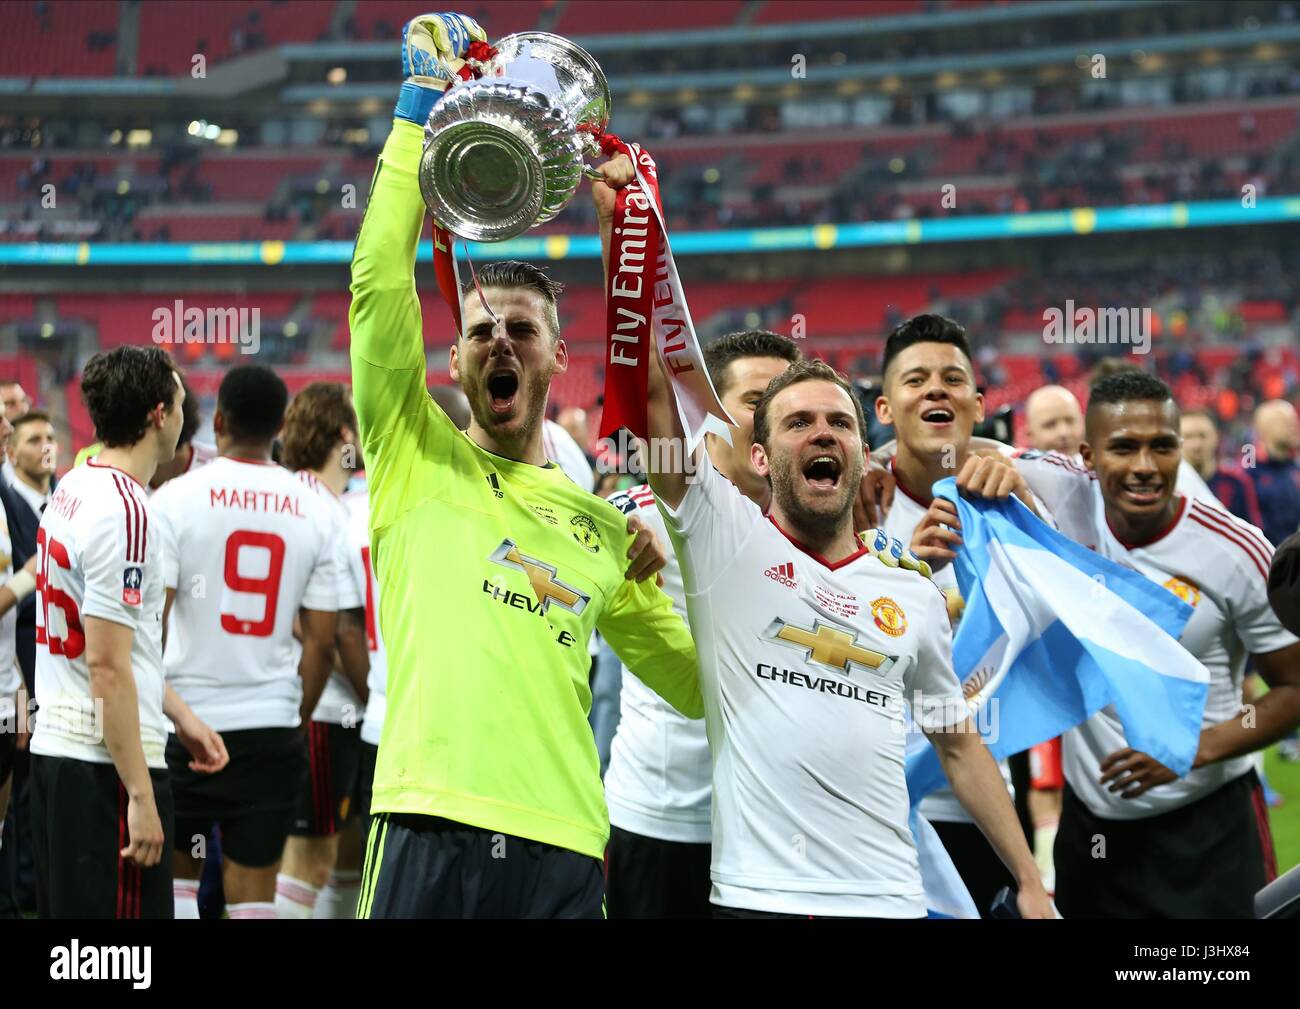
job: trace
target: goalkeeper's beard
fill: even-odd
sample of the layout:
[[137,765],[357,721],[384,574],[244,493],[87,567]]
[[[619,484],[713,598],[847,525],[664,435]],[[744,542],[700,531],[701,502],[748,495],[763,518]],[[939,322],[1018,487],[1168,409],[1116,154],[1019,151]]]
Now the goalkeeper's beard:
[[493,412],[490,404],[491,396],[484,376],[478,376],[472,389],[467,383],[462,383],[475,423],[501,447],[511,450],[512,454],[521,454],[537,433],[543,420],[554,370],[550,370],[543,374],[525,372],[510,412],[504,415]]

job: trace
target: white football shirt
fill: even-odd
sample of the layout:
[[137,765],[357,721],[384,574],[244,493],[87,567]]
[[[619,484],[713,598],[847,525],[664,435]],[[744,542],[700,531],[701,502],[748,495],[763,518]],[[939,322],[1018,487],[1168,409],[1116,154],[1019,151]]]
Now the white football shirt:
[[[300,471],[295,475],[324,501],[333,523],[329,538],[336,551],[335,567],[338,578],[336,590],[339,610],[359,609],[364,606],[366,580],[361,556],[351,548],[349,528],[350,514],[342,499],[309,471]],[[360,726],[363,715],[363,706],[356,692],[342,671],[336,669],[331,672],[312,717],[314,721],[351,727]],[[301,643],[294,639],[294,664],[296,668],[301,658]]]
[[[1273,550],[1261,531],[1218,505],[1180,495],[1177,515],[1172,525],[1156,539],[1141,545],[1122,543],[1109,526],[1096,476],[1054,454],[1024,453],[1016,462],[1034,492],[1048,504],[1063,534],[1158,583],[1195,607],[1179,642],[1207,668],[1211,678],[1202,723],[1203,729],[1242,715],[1242,679],[1249,654],[1272,652],[1295,643],[1298,639],[1281,627],[1267,600],[1267,576]],[[1244,755],[1195,769],[1182,779],[1156,787],[1135,799],[1122,799],[1098,783],[1101,762],[1112,753],[1128,746],[1114,709],[1109,706],[1063,737],[1063,762],[1066,779],[1079,797],[1097,816],[1113,819],[1139,819],[1164,813],[1204,797],[1252,768],[1252,756]]]
[[164,685],[161,642],[161,619],[165,596],[163,580],[163,548],[144,487],[126,472],[91,461],[70,471],[59,484],[44,510],[37,538],[39,579],[36,612],[36,642],[35,699],[40,708],[30,746],[33,753],[100,763],[112,763],[92,697],[83,621],[90,616],[132,628],[131,665],[138,699],[141,740],[147,765],[158,770],[166,767],[164,753],[169,725],[163,715]]
[[168,681],[203,721],[218,731],[297,726],[303,689],[294,657],[293,619],[300,608],[335,612],[338,607],[337,544],[331,540],[336,523],[327,501],[277,464],[222,456],[205,467],[169,481],[154,495],[153,506],[165,548],[165,586],[177,589],[171,611],[165,666]]
[[[835,565],[806,552],[715,470],[703,452],[696,475],[677,510],[659,503],[675,541],[696,646],[714,771],[712,853],[713,903],[783,913],[851,916],[922,917],[926,910],[914,841],[908,826],[909,804],[905,776],[904,702],[911,702],[930,729],[964,720],[967,709],[951,665],[951,639],[944,598],[931,581],[913,570],[889,565],[868,546]],[[889,537],[878,536],[888,557]]]
[[366,633],[370,664],[367,680],[368,699],[361,727],[361,741],[375,746],[379,745],[386,709],[386,655],[379,624],[379,608],[380,592],[374,574],[370,551],[368,489],[362,488],[346,494],[344,500],[349,512],[349,547],[360,560],[365,576],[364,604]]
[[[636,834],[674,842],[709,843],[710,835],[712,767],[704,721],[686,718],[637,678],[634,671],[623,665],[619,723],[612,744],[605,784],[611,824]],[[637,514],[665,546],[669,558],[662,572],[663,588],[673,601],[673,609],[685,620],[689,620],[680,566],[650,486],[642,485],[611,496],[608,500],[626,514]]]
[[[899,480],[893,502],[882,526],[887,535],[909,546],[916,528],[928,510],[928,506],[912,495]],[[932,822],[947,823],[974,823],[974,819],[964,807],[950,788],[945,787],[936,790],[922,800],[919,805],[919,812]],[[947,611],[954,633],[964,607],[964,601],[957,583],[954,564],[948,564],[932,574],[933,580],[945,597]],[[1014,802],[1014,791],[1008,762],[1002,761],[997,764]],[[892,457],[888,467],[893,472]]]
[[594,491],[595,483],[595,476],[583,449],[569,433],[559,424],[548,419],[544,421],[543,430],[544,448],[548,458],[559,466],[566,475],[577,485],[588,492]]

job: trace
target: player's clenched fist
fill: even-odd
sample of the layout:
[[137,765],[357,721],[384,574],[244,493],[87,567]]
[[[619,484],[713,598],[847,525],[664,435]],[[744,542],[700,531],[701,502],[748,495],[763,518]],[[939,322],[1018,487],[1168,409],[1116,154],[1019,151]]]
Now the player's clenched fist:
[[487,42],[485,30],[471,17],[456,13],[421,14],[404,25],[402,36],[402,65],[404,81],[394,115],[423,126],[433,106],[444,91],[456,81],[472,42]]

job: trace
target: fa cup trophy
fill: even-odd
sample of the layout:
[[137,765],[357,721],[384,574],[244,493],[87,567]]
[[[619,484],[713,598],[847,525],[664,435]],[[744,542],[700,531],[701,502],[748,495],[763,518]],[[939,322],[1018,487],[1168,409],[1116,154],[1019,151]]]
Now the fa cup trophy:
[[497,54],[486,63],[482,77],[453,85],[434,108],[426,124],[419,179],[423,199],[438,223],[459,237],[477,241],[506,240],[553,218],[574,196],[586,168],[584,157],[599,154],[599,137],[609,122],[611,98],[607,80],[598,64],[584,49],[558,35],[525,31],[505,37],[496,44]]

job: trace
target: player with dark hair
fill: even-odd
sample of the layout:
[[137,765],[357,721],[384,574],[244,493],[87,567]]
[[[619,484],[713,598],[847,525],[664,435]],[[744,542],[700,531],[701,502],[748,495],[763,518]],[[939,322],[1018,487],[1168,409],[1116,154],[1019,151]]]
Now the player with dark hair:
[[[176,801],[175,904],[177,917],[198,918],[197,891],[206,835],[214,822],[221,828],[224,893],[231,919],[274,917],[276,874],[307,770],[303,726],[315,708],[332,666],[338,607],[337,547],[333,515],[321,497],[271,461],[271,446],[282,425],[288,394],[283,381],[267,367],[252,365],[231,369],[221,383],[213,424],[220,456],[209,465],[168,482],[152,499],[165,549],[168,639],[165,660],[167,676],[179,694],[224,735],[231,756],[228,768],[208,778],[191,773],[176,739],[168,741],[167,755]],[[295,616],[301,628],[301,658],[294,645]]]
[[451,348],[450,373],[469,397],[472,421],[463,435],[428,397],[419,299],[412,276],[425,210],[417,177],[427,112],[483,29],[461,14],[417,17],[404,32],[405,84],[376,173],[352,263],[351,348],[353,387],[367,464],[373,570],[383,594],[379,611],[388,658],[387,709],[372,790],[373,811],[359,917],[598,917],[603,914],[603,856],[609,828],[588,712],[588,641],[595,628],[685,715],[701,713],[694,647],[670,600],[654,584],[625,577],[630,543],[626,518],[611,505],[579,489],[546,457],[542,425],[551,379],[568,367],[567,349],[559,333],[553,281],[527,263],[487,266],[463,299],[462,328]]
[[[698,648],[713,769],[712,902],[719,917],[829,916],[905,918],[925,915],[918,860],[909,824],[901,720],[904,700],[911,701],[959,795],[969,804],[1016,875],[1020,912],[1028,917],[1050,917],[1050,905],[992,758],[971,724],[951,663],[951,638],[942,596],[900,544],[879,531],[861,544],[852,517],[866,463],[865,424],[860,404],[848,383],[824,362],[803,360],[774,376],[754,406],[752,464],[772,490],[767,514],[714,469],[707,452],[696,451],[690,467],[663,468],[657,453],[650,452],[651,483],[681,562],[687,605]],[[659,354],[652,354],[647,407],[650,438],[684,440],[677,403]],[[593,184],[604,254],[608,258],[616,189],[633,180],[632,164],[624,155],[602,167],[606,181]]]
[[[1145,575],[1195,608],[1179,642],[1211,672],[1200,743],[1192,770],[1180,780],[1155,759],[1128,746],[1116,713],[1109,706],[1062,738],[1066,789],[1055,848],[1056,900],[1065,917],[1252,917],[1254,894],[1277,872],[1265,804],[1250,754],[1300,726],[1300,640],[1283,628],[1269,606],[1267,591],[1272,548],[1259,530],[1215,504],[1189,498],[1175,489],[1180,461],[1179,413],[1169,387],[1144,372],[1120,372],[1093,384],[1087,409],[1082,470],[1058,454],[1023,453],[1015,463],[1065,535]],[[1242,679],[1248,656],[1272,689],[1249,709],[1242,709]],[[937,563],[950,558],[960,538],[960,522],[931,513],[956,531],[916,548]],[[1104,838],[1104,857],[1098,857],[1098,838]]]
[[222,739],[164,683],[161,649],[164,553],[144,488],[160,462],[172,458],[181,426],[183,389],[168,354],[156,348],[123,347],[90,359],[82,377],[82,394],[104,448],[97,459],[68,473],[44,511],[38,536],[36,700],[40,708],[31,742],[33,831],[37,869],[38,910],[41,917],[171,917],[171,867],[166,857],[172,829],[172,797],[164,754],[168,718],[174,725],[181,759],[194,774],[217,774],[227,761]]
[[[611,918],[709,917],[711,767],[704,722],[685,718],[641,682],[633,668],[622,667],[621,714],[604,783],[612,827],[606,855],[609,913]],[[753,411],[771,381],[802,357],[795,342],[768,331],[753,330],[728,334],[705,346],[704,358],[720,400],[736,423],[730,444],[712,433],[706,437],[706,448],[716,470],[761,507],[766,508],[772,490],[753,467],[748,446],[752,443]],[[643,484],[612,496],[609,501],[625,513],[636,513],[663,539],[669,538],[650,486]],[[665,589],[682,619],[688,617],[681,572],[674,553],[662,573]]]
[[283,434],[284,464],[323,500],[335,524],[330,536],[337,553],[338,588],[337,668],[332,672],[308,725],[308,770],[276,885],[278,917],[315,918],[354,917],[359,889],[361,846],[360,828],[351,807],[360,758],[360,725],[367,698],[368,657],[365,624],[366,575],[361,554],[351,548],[349,534],[350,514],[341,496],[359,463],[357,420],[347,388],[339,383],[313,382],[298,392],[288,407]]
[[[925,313],[903,322],[888,335],[884,353],[882,391],[875,404],[877,419],[894,427],[896,441],[876,451],[877,462],[890,467],[899,490],[883,525],[885,532],[908,544],[935,500],[930,491],[936,480],[955,475],[964,488],[980,492],[1012,487],[1031,507],[1036,507],[1022,480],[995,449],[978,452],[971,447],[975,424],[984,419],[984,401],[976,385],[968,340],[960,324],[941,316]],[[951,790],[942,788],[923,799],[919,811],[934,825],[981,914],[987,915],[998,890],[1014,883],[996,852]],[[948,615],[955,627],[965,606],[951,566],[934,572],[934,580],[946,597]],[[1000,766],[1010,792],[1011,773],[1005,761]]]

